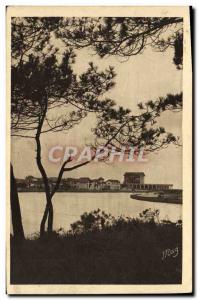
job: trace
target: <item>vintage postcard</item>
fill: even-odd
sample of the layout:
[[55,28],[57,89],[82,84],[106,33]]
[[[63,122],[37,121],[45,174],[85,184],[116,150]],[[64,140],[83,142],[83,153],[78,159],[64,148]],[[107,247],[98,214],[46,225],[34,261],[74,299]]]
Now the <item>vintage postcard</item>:
[[190,37],[190,7],[27,7],[7,7],[7,224],[7,294],[149,294],[192,293],[192,98],[191,42]]

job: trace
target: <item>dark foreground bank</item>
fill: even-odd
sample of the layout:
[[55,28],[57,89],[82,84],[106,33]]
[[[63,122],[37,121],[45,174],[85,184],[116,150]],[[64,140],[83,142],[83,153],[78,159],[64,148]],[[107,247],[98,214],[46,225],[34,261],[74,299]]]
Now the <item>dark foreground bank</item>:
[[121,222],[100,230],[86,231],[79,234],[68,234],[61,236],[56,233],[52,235],[25,241],[19,243],[11,238],[11,283],[14,284],[175,284],[181,283],[182,275],[182,227],[170,222],[165,223],[145,222],[138,220],[122,221]]

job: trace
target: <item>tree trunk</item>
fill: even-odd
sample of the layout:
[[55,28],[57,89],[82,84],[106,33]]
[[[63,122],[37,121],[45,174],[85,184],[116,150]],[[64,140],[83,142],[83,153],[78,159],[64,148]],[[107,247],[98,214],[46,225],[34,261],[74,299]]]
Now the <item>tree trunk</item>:
[[25,238],[24,233],[22,222],[22,220],[20,206],[18,195],[16,180],[14,176],[13,167],[11,163],[10,165],[10,193],[11,211],[12,218],[13,232],[14,238],[20,239],[24,239]]
[[47,233],[52,233],[53,229],[53,209],[52,200],[53,199],[49,198],[48,197],[47,202],[45,209],[40,226],[40,236],[42,237],[45,233],[45,227],[47,220],[48,222]]
[[48,216],[48,206],[46,203],[45,211],[44,212],[40,226],[40,237],[44,236],[45,232],[45,226]]
[[49,208],[48,212],[49,210],[48,217],[48,227],[47,231],[49,234],[52,233],[53,229],[53,206],[51,201],[53,200],[51,199]]

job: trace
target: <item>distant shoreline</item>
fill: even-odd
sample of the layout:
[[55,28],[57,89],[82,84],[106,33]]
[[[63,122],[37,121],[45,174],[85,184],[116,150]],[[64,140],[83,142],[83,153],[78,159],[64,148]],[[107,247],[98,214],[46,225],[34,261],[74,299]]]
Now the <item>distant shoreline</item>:
[[[145,194],[153,192],[157,193],[158,192],[163,192],[162,190],[156,191],[147,190],[141,191],[124,190],[120,189],[121,190],[58,190],[57,193],[138,193],[143,193]],[[26,189],[28,190],[22,189],[24,190],[18,190],[18,193],[40,193],[45,193],[45,191],[43,190],[35,190]],[[175,190],[164,190],[165,194],[167,192],[171,192],[177,191],[177,189]]]
[[144,201],[158,203],[165,203],[169,204],[167,203],[174,204],[183,204],[182,202],[182,198],[162,198],[158,197],[154,198],[142,196],[136,195],[130,195],[130,198],[136,201],[136,200],[139,201]]
[[[67,191],[60,190],[56,192],[59,193],[132,193],[132,191],[125,191],[121,190],[117,191],[97,191],[81,190],[75,190],[77,191],[72,190],[68,191]],[[18,193],[43,193],[46,191],[42,190],[22,190],[20,191],[19,189]]]

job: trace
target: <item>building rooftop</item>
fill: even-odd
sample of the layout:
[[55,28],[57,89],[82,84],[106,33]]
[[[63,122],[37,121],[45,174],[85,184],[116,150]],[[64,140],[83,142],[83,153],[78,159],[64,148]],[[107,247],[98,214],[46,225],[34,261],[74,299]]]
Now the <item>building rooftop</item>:
[[126,175],[141,175],[145,176],[144,172],[127,172],[123,175],[125,176]]
[[81,177],[80,179],[79,177],[79,182],[82,183],[86,183],[90,182],[90,178],[86,177]]
[[109,179],[110,180],[105,181],[107,182],[118,183],[120,184],[120,181],[118,180]]
[[63,178],[63,180],[67,182],[72,181],[72,182],[77,181],[79,180],[76,178]]

